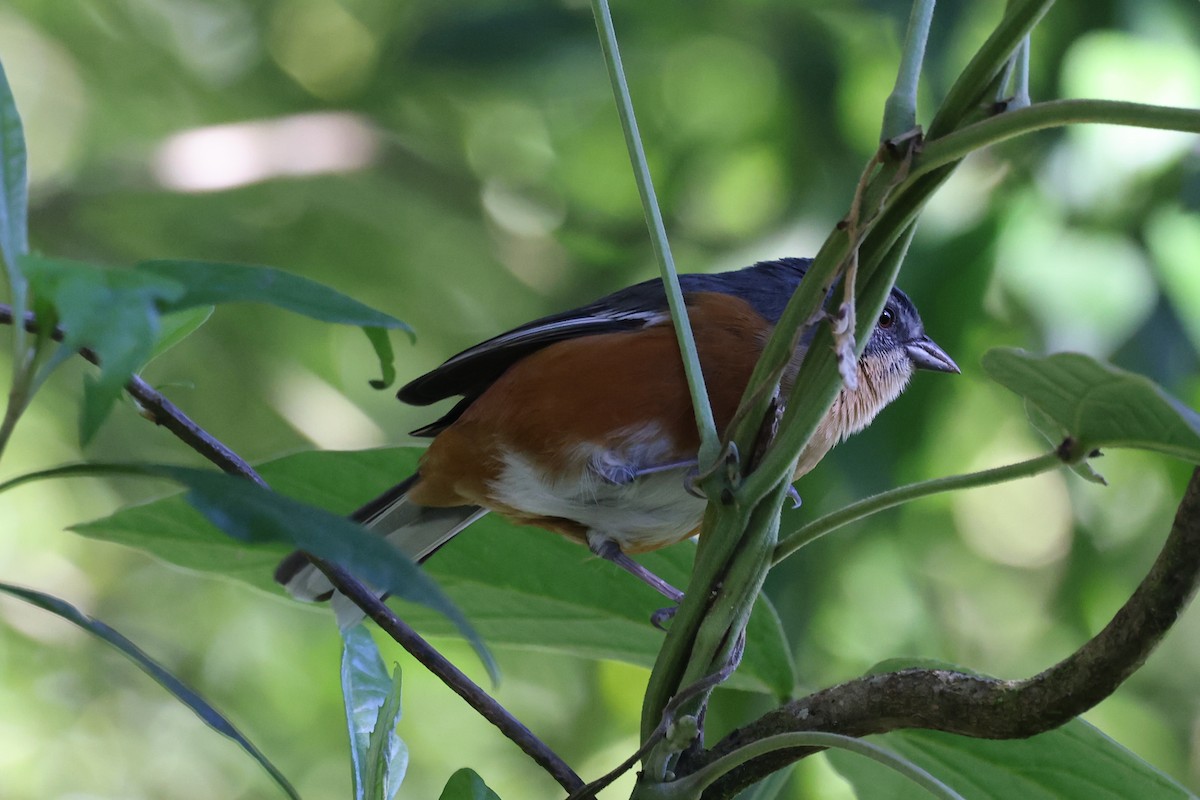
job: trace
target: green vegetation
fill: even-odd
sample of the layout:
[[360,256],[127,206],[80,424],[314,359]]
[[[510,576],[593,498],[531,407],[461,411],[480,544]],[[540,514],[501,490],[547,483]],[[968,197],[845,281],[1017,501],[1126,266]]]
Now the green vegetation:
[[[954,381],[923,377],[866,432],[840,447],[797,486],[805,502],[772,527],[786,455],[772,451],[740,486],[738,520],[760,523],[755,560],[733,546],[731,519],[700,550],[682,543],[646,561],[676,586],[739,553],[730,587],[767,587],[749,620],[747,659],[708,708],[708,744],[787,699],[863,675],[884,658],[1022,679],[1058,662],[1105,626],[1158,554],[1200,448],[1200,305],[1197,131],[1200,101],[1200,9],[1179,0],[1054,5],[1028,41],[1032,107],[988,117],[1010,92],[993,78],[1049,2],[947,4],[934,14],[915,117],[933,138],[923,154],[908,137],[863,177],[881,130],[900,134],[912,86],[895,86],[908,3],[621,4],[614,11],[623,59],[675,263],[683,272],[727,268],[782,255],[821,255],[813,271],[832,275],[854,249],[860,342],[907,251],[899,282],[918,302],[928,329],[965,369]],[[409,471],[412,447],[345,453],[395,443],[432,416],[373,389],[416,375],[475,340],[652,275],[665,246],[649,238],[591,16],[584,4],[395,4],[372,0],[70,5],[17,0],[0,10],[0,57],[16,103],[0,102],[0,240],[13,309],[37,312],[40,328],[7,327],[0,362],[12,393],[0,436],[0,482],[78,460],[208,466],[120,393],[130,369],[158,388],[285,495],[342,515]],[[164,667],[235,722],[240,735],[201,700],[187,705],[240,742],[243,733],[305,797],[388,794],[403,777],[402,797],[531,797],[562,795],[551,779],[394,644],[379,636],[381,660],[360,628],[348,634],[338,681],[339,635],[327,612],[280,601],[268,574],[286,539],[318,549],[322,516],[221,475],[142,467],[188,486],[189,495],[153,502],[163,482],[94,477],[39,481],[0,494],[0,579],[67,599],[25,594],[157,671]],[[587,781],[615,767],[658,727],[664,709],[679,717],[644,762],[651,778],[672,769],[689,708],[666,700],[721,660],[723,631],[746,621],[748,602],[722,618],[686,603],[666,639],[647,624],[656,596],[576,546],[488,518],[429,562],[441,590],[419,587],[394,607],[488,689],[489,652],[454,637],[475,630],[501,669],[495,695]],[[96,796],[270,797],[272,777],[100,643],[43,612],[0,595],[0,792],[7,798]],[[874,743],[967,797],[1181,796],[1200,787],[1194,755],[1200,654],[1192,611],[1126,684],[1079,720],[1029,742],[981,741],[921,730],[886,734]],[[806,759],[769,785],[781,797],[920,797],[925,790],[848,752]],[[1021,462],[1022,481],[941,494],[880,513],[797,550],[855,515],[835,516],[853,501],[900,485]],[[813,390],[789,406],[779,441],[799,445],[829,394]],[[835,340],[823,331],[804,374],[833,391]],[[735,749],[685,779],[697,792],[748,755]],[[758,753],[824,734],[791,732],[757,742]],[[1130,103],[1037,103],[1079,97],[1176,106],[1166,111]],[[788,317],[806,320],[819,297],[810,291]],[[72,354],[83,344],[100,356],[101,371]],[[1055,449],[1084,479],[1039,456]],[[601,797],[629,796],[631,772]],[[400,717],[397,739],[371,727]],[[62,347],[49,339],[50,321],[68,330]],[[1109,124],[1021,133],[1086,120]],[[643,785],[641,797],[681,796]]]

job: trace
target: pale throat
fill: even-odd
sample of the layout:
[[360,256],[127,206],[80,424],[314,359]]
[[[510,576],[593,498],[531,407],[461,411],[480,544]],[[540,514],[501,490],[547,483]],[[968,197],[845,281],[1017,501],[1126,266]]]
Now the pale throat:
[[900,353],[898,358],[887,359],[880,357],[859,359],[859,384],[856,390],[841,389],[829,410],[800,456],[793,478],[798,478],[816,466],[832,447],[868,426],[878,413],[902,393],[915,370],[909,360]]

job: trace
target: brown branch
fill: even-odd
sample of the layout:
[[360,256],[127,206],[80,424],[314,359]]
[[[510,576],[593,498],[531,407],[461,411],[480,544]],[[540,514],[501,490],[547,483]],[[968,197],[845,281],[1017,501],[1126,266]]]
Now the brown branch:
[[[1192,598],[1200,581],[1200,470],[1196,468],[1181,501],[1170,533],[1150,572],[1106,627],[1069,657],[1034,677],[1018,681],[1005,681],[945,670],[911,669],[859,678],[792,702],[735,731],[686,768],[689,773],[750,742],[779,733],[802,731],[832,732],[856,737],[908,728],[935,730],[988,739],[1026,738],[1058,727],[1105,699],[1146,660]],[[722,777],[702,795],[707,800],[729,798],[776,770],[817,751],[813,747],[784,750],[749,761]]]
[[[560,757],[489,695],[407,625],[377,596],[349,573],[337,565],[309,556],[310,561],[327,576],[335,588],[349,598],[410,654],[439,678],[543,768],[569,793],[583,787],[583,781]],[[138,402],[147,418],[170,431],[183,442],[225,472],[246,478],[266,488],[266,482],[248,463],[193,421],[182,411],[135,374],[126,385],[126,391]],[[0,303],[0,324],[13,324],[11,307]],[[32,333],[38,333],[37,319],[30,311],[25,318],[25,329]],[[79,354],[93,364],[100,365],[97,353],[84,347]],[[55,341],[62,341],[65,333],[56,327],[50,334]]]

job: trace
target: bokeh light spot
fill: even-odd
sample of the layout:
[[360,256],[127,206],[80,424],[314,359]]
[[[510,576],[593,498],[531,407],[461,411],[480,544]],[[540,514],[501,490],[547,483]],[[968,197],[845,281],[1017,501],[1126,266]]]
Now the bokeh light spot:
[[[1074,42],[1065,55],[1062,74],[1063,95],[1187,107],[1200,106],[1200,56],[1195,49],[1176,42],[1153,40],[1115,31],[1099,31],[1084,35]],[[1196,135],[1127,126],[1103,125],[1078,125],[1068,131],[1069,146],[1061,145],[1041,181],[1044,190],[1077,206],[1117,203],[1124,193],[1120,190],[1138,171],[1166,165],[1196,145]]]
[[705,164],[693,178],[693,186],[684,199],[681,216],[697,237],[734,238],[749,235],[772,221],[781,213],[785,199],[784,167],[776,150],[765,147],[752,147],[730,153],[722,153],[720,157]]
[[284,176],[295,176],[350,171],[367,166],[376,156],[379,138],[366,122],[353,115],[342,113],[316,113],[262,121],[237,123],[193,129],[173,135],[160,146],[155,158],[155,176],[164,187],[186,192],[198,192],[223,190]]
[[666,57],[662,73],[663,109],[669,118],[667,129],[677,136],[719,137],[726,140],[740,138],[760,127],[772,117],[779,101],[780,81],[775,64],[749,45],[726,37],[702,36],[687,40],[673,48]]
[[1072,349],[1105,358],[1135,330],[1153,310],[1158,292],[1142,251],[1126,238],[1110,232],[1096,232],[1067,228],[1043,201],[1031,196],[1017,204],[999,240],[995,280],[1016,296],[1038,320],[1050,350]]
[[[1063,476],[1057,472],[1050,472],[1029,479],[960,492],[953,494],[952,508],[957,530],[968,547],[983,558],[1004,565],[1025,568],[1040,568],[1057,562],[1069,552],[1073,529],[1071,505]],[[997,437],[994,444],[981,452],[969,469],[977,470],[1018,461],[1028,455],[1012,441],[1010,436]]]
[[1188,331],[1194,347],[1200,350],[1200,270],[1196,261],[1200,253],[1200,220],[1194,214],[1189,215],[1175,208],[1161,210],[1149,220],[1146,230],[1147,238],[1159,276],[1184,328]]
[[267,47],[278,65],[301,86],[315,96],[329,100],[348,96],[360,89],[374,71],[378,47],[375,37],[370,30],[338,3],[327,0],[291,0],[277,4],[272,17]]

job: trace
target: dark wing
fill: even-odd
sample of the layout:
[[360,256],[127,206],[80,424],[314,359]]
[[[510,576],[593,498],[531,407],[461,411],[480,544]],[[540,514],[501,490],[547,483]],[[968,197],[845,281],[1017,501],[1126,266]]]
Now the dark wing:
[[641,329],[659,324],[670,318],[661,281],[656,279],[629,287],[583,307],[538,319],[460,352],[432,371],[415,379],[400,389],[398,399],[411,405],[428,405],[459,394],[464,398],[440,419],[411,433],[416,436],[434,436],[450,424],[493,382],[513,364],[528,355],[551,344],[576,337]]
[[[432,371],[410,382],[399,390],[398,399],[412,405],[428,405],[452,396],[462,396],[462,400],[438,420],[412,432],[414,436],[435,436],[455,421],[475,399],[512,365],[529,354],[557,342],[578,337],[643,329],[668,322],[669,311],[661,279],[653,279],[618,291],[588,305],[533,321],[460,352]],[[746,269],[714,275],[692,274],[680,276],[681,286],[685,293],[712,291],[734,293],[743,297],[771,321],[776,320],[806,268],[808,259],[783,259],[778,261],[762,262]]]

